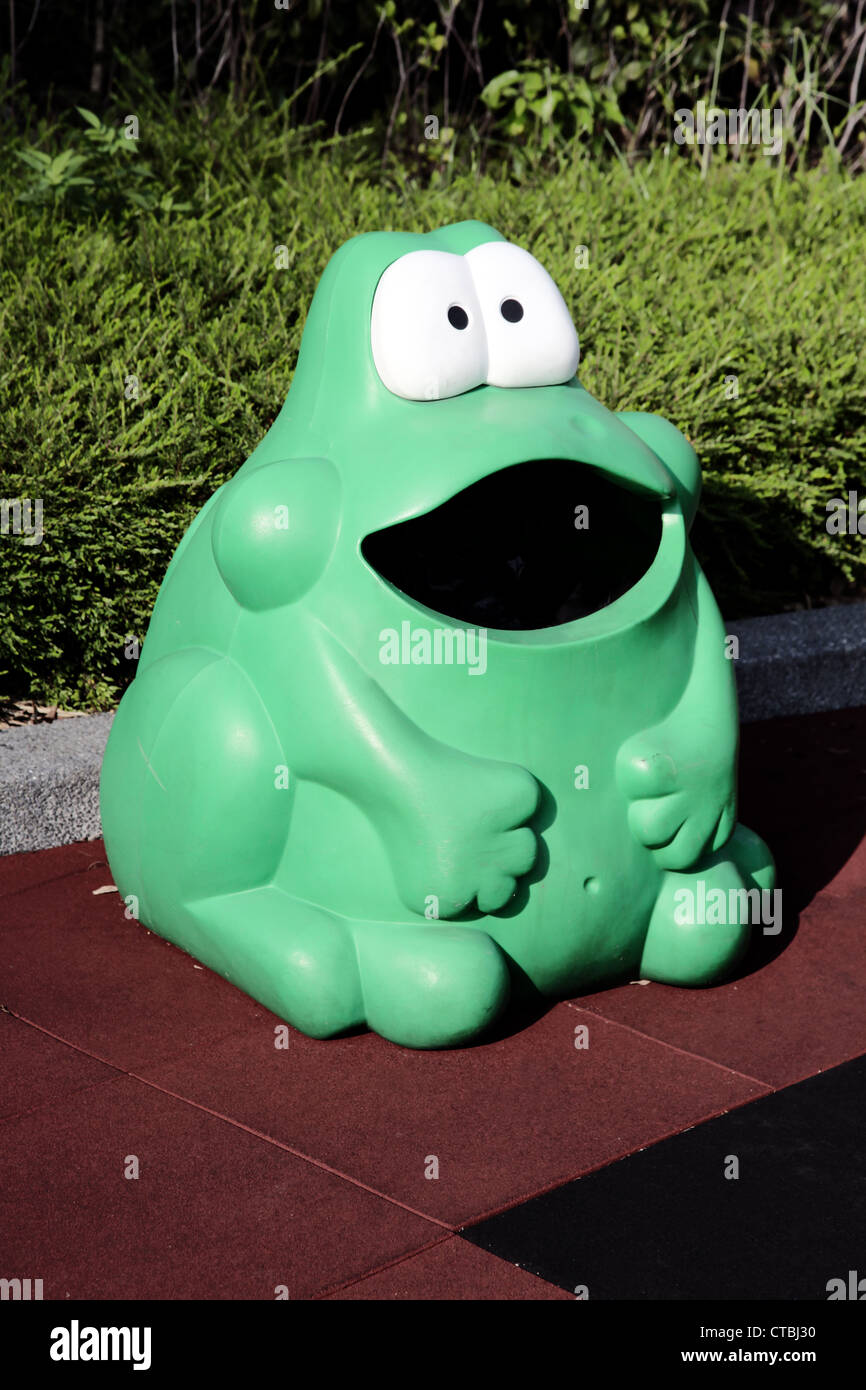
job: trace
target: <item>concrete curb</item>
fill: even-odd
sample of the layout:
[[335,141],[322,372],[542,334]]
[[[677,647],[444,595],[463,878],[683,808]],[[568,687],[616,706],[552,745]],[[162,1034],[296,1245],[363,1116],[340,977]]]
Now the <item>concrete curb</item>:
[[[866,602],[745,620],[726,626],[739,645],[734,657],[742,723],[866,705]],[[101,832],[98,802],[99,773],[113,714],[102,714],[0,731],[0,854],[41,849],[98,837]]]
[[735,664],[742,722],[754,722],[771,718],[866,706],[866,603],[858,603],[749,619],[727,624],[727,632],[738,639],[739,649]]

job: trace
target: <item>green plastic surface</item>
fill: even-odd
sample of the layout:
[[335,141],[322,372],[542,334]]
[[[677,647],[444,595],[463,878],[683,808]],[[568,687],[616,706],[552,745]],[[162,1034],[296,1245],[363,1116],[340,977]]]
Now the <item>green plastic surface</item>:
[[[773,889],[774,864],[762,840],[736,823],[737,716],[734,677],[719,611],[687,539],[701,484],[697,459],[685,436],[659,416],[609,412],[577,382],[519,389],[483,385],[447,399],[411,401],[390,393],[377,373],[371,346],[370,311],[380,276],[398,258],[424,247],[461,254],[500,236],[481,223],[465,223],[423,236],[386,232],[357,237],[338,250],[322,277],[307,319],[297,371],[285,407],[253,455],[204,506],[179,545],[160,591],[137,671],[114,720],[102,770],[101,811],[110,867],[135,916],[309,1035],[322,1038],[364,1026],[411,1048],[467,1042],[489,1025],[513,994],[566,998],[620,980],[645,978],[683,985],[708,985],[730,972],[746,948],[755,908],[740,890]],[[360,553],[365,537],[430,512],[489,474],[538,458],[575,461],[654,501],[661,515],[659,546],[643,577],[608,605],[577,619],[531,630],[487,628],[484,670],[424,657],[426,638],[462,625],[406,597]],[[689,922],[681,904],[715,889],[733,906],[725,922]],[[396,634],[395,660],[381,658],[387,633]]]

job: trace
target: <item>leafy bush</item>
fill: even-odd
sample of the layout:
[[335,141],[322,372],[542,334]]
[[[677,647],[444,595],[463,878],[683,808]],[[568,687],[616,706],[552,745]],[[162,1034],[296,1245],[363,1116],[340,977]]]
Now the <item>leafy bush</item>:
[[512,173],[518,180],[522,178],[528,156],[538,162],[570,140],[581,139],[588,150],[597,157],[602,151],[604,134],[623,126],[624,119],[613,90],[608,86],[592,87],[582,74],[562,72],[541,60],[528,60],[518,69],[512,69],[498,75],[481,91],[481,99],[490,111],[497,113],[497,125],[510,148]]
[[[658,153],[635,172],[617,160],[602,166],[575,149],[550,172],[527,167],[522,183],[456,163],[448,180],[435,187],[395,164],[378,174],[378,156],[360,137],[331,142],[292,128],[286,114],[241,111],[229,100],[181,117],[164,108],[141,119],[141,145],[157,189],[179,188],[190,212],[138,208],[117,218],[67,200],[19,203],[20,162],[0,157],[0,305],[0,498],[43,498],[45,539],[37,546],[0,534],[0,694],[80,707],[109,706],[135,669],[123,653],[130,637],[142,638],[169,557],[198,508],[242,463],[274,418],[288,390],[307,305],[329,256],[349,235],[383,227],[425,230],[466,217],[481,217],[533,251],[559,282],[581,333],[583,384],[609,407],[659,410],[692,437],[705,469],[705,499],[695,534],[697,548],[729,618],[854,594],[866,581],[863,538],[827,534],[826,502],[863,486],[866,449],[866,359],[863,354],[862,254],[866,183],[834,169],[787,175],[764,160],[713,165],[702,180],[685,152]],[[289,269],[277,269],[276,247],[288,247]]]
[[78,107],[78,112],[87,125],[86,131],[73,131],[70,144],[58,154],[52,155],[32,145],[16,152],[16,156],[31,172],[17,196],[19,201],[51,206],[68,203],[94,211],[108,211],[116,215],[136,210],[171,212],[189,211],[190,204],[175,203],[173,191],[159,191],[150,162],[138,157],[138,118],[132,115],[120,126],[104,122],[91,111]]

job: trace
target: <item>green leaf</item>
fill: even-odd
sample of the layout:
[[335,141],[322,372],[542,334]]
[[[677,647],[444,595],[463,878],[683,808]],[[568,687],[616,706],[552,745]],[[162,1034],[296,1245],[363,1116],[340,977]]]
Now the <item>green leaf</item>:
[[503,97],[508,89],[519,83],[521,74],[515,68],[500,74],[489,82],[481,92],[481,100],[491,109],[496,109],[501,103]]
[[23,151],[16,151],[15,155],[20,161],[37,170],[43,171],[51,164],[51,157],[47,154],[32,147]]
[[97,130],[101,129],[102,124],[99,118],[92,112],[77,105],[76,110],[89,125],[96,128]]
[[616,95],[610,89],[603,94],[601,103],[603,112],[607,120],[616,122],[620,124],[625,124],[625,119],[619,105]]
[[48,177],[54,181],[58,181],[67,168],[75,169],[86,161],[84,157],[76,155],[74,150],[67,149],[53,159],[50,164],[47,171]]

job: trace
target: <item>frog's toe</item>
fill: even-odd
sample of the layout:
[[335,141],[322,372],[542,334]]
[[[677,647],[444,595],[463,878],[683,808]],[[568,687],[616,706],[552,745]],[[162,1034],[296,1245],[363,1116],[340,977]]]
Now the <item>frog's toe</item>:
[[773,888],[776,875],[771,854],[761,838],[739,824],[723,848],[703,858],[689,873],[665,871],[649,925],[640,968],[641,977],[675,985],[710,985],[728,975],[747,949],[752,925],[762,919],[763,904],[762,893]]
[[361,922],[354,925],[367,1020],[371,1029],[394,1042],[411,1048],[437,1048],[463,1044],[484,1030],[504,1008],[510,994],[510,975],[505,957],[493,940],[480,929],[444,923],[429,927]]
[[198,902],[190,908],[199,928],[190,947],[196,956],[300,1031],[315,1038],[328,1038],[364,1025],[365,1021],[356,953],[349,925],[343,918],[307,902],[298,900],[271,886]]

